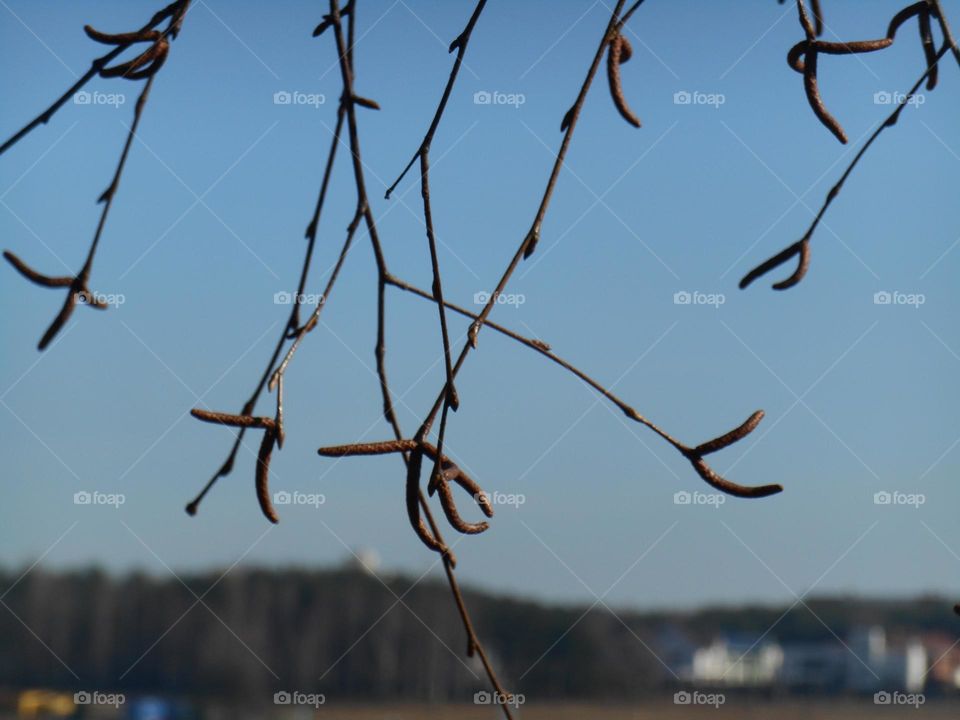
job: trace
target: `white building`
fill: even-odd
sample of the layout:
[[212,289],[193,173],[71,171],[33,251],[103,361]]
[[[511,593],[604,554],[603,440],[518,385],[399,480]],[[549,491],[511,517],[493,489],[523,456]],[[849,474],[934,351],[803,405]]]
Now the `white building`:
[[913,637],[902,646],[894,649],[888,646],[885,629],[878,626],[855,629],[849,636],[848,669],[849,687],[857,691],[872,692],[879,690],[900,690],[908,692],[921,692],[924,687],[928,664],[927,652],[921,642]]
[[726,636],[717,639],[710,645],[696,650],[693,657],[691,680],[706,685],[719,685],[749,687],[772,685],[779,675],[783,664],[783,652],[778,643],[753,639]]

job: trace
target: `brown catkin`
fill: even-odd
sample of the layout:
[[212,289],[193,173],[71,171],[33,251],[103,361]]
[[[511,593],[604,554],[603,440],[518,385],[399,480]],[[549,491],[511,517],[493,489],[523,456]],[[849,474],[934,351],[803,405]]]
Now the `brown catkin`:
[[272,504],[269,487],[269,467],[272,451],[277,437],[275,427],[271,425],[264,433],[258,454],[255,480],[256,494],[262,513],[270,522],[275,524],[279,522],[279,518]]
[[632,55],[632,48],[628,40],[622,35],[618,33],[610,41],[608,50],[607,73],[609,88],[615,106],[622,117],[629,123],[635,127],[641,127],[640,118],[630,109],[624,94],[620,73],[620,65],[628,61]]

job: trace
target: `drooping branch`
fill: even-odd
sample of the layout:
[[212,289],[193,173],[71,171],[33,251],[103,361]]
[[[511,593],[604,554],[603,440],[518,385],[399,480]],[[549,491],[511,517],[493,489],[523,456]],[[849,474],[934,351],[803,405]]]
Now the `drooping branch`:
[[854,54],[878,51],[890,46],[893,42],[892,36],[874,40],[847,42],[827,42],[816,39],[822,31],[822,22],[818,21],[816,29],[808,16],[804,0],[796,0],[800,23],[807,38],[796,45],[788,52],[788,64],[795,70],[804,75],[804,87],[809,104],[820,121],[845,145],[848,141],[847,136],[841,125],[827,109],[820,95],[817,74],[819,53],[832,54]]
[[[586,95],[599,66],[605,47],[619,37],[622,26],[618,19],[624,3],[620,1],[614,10],[585,81],[582,86],[576,102],[567,116],[568,120],[564,138],[531,230],[521,244],[482,311],[473,317],[468,339],[463,348],[453,369],[454,376],[459,372],[472,348],[476,347],[477,338],[499,296],[503,291],[521,259],[528,256],[539,235],[539,229],[549,203]],[[701,478],[715,488],[742,497],[761,497],[780,492],[783,488],[778,485],[767,485],[756,487],[744,486],[727,481],[712,470],[703,459],[703,455],[715,450],[704,450],[704,447],[718,449],[719,439],[697,447],[689,447],[676,440],[631,408],[619,402],[622,409],[630,418],[647,426],[659,434],[684,455]],[[736,430],[723,436],[729,440],[724,446],[741,439],[751,432],[762,417],[762,413],[755,413],[749,421]],[[429,428],[429,423],[436,417],[445,399],[442,391],[427,416],[423,426]],[[583,380],[588,377],[568,363],[555,358],[565,367],[573,371]],[[591,381],[592,386],[608,398],[610,394],[597,383]],[[537,348],[539,352],[552,357],[551,351]],[[394,285],[401,286],[400,281],[393,281]],[[426,296],[436,301],[435,297]]]
[[[115,46],[114,50],[94,61],[90,70],[48,109],[0,146],[0,155],[38,125],[46,123],[68,98],[96,74],[106,78],[120,77],[131,80],[146,80],[135,104],[133,121],[129,129],[110,184],[97,200],[104,205],[82,269],[73,277],[51,277],[35,271],[10,251],[5,251],[4,256],[24,277],[38,285],[46,287],[69,287],[68,293],[60,310],[39,341],[38,349],[42,351],[50,344],[72,315],[77,303],[100,309],[106,309],[107,305],[88,285],[93,263],[120,180],[156,74],[165,61],[169,50],[169,40],[177,36],[191,0],[178,0],[157,13],[146,26],[133,33],[107,34],[97,31],[88,25],[83,29],[92,40]],[[142,53],[129,62],[111,67],[106,65],[129,47],[138,42],[149,42],[150,46]],[[166,18],[167,26],[162,32],[152,29]]]
[[[386,199],[419,157],[420,163],[420,180],[425,226],[430,254],[433,280],[432,288],[438,311],[445,371],[445,397],[437,438],[438,455],[435,461],[428,487],[430,494],[434,493],[443,482],[439,458],[442,454],[449,411],[458,409],[459,401],[452,372],[452,359],[443,290],[430,197],[429,171],[430,173],[429,154],[432,143],[457,78],[474,28],[486,4],[486,0],[479,0],[465,28],[449,47],[448,52],[458,51],[453,66],[432,121],[420,145],[411,160],[394,183],[385,193]],[[422,441],[430,431],[429,423],[424,423],[417,432],[417,437]]]
[[[96,76],[110,77],[124,74],[123,69],[118,74],[115,67],[108,74],[104,74],[108,64],[137,42],[149,41],[153,44],[146,52],[151,54],[147,61],[155,61],[161,51],[152,48],[158,44],[168,44],[168,39],[173,40],[178,33],[190,4],[190,0],[176,0],[158,12],[139,31],[110,35],[100,33],[89,26],[84,28],[88,36],[99,42],[105,42],[115,46],[113,50],[94,60],[86,73],[82,76],[45,110],[7,140],[0,147],[0,156],[39,125],[48,123],[55,113],[92,79]],[[139,78],[126,74],[127,79],[140,79],[151,75],[159,69],[159,65],[149,68],[149,73],[144,74],[142,70]],[[160,34],[153,29],[165,20],[169,20],[167,28]],[[168,47],[162,51],[165,60]],[[142,54],[131,63],[143,58]]]
[[257,459],[257,465],[255,477],[256,494],[263,514],[271,522],[275,524],[279,522],[278,516],[273,507],[269,489],[269,466],[273,447],[277,440],[278,428],[275,420],[267,417],[256,417],[245,415],[232,415],[198,409],[194,409],[190,412],[195,418],[207,422],[239,428],[245,430],[251,428],[263,429],[264,433]]
[[24,276],[36,284],[47,287],[69,287],[68,291],[61,309],[42,336],[38,344],[38,350],[42,351],[50,344],[72,315],[77,304],[83,304],[98,309],[106,309],[107,305],[98,295],[90,290],[88,285],[94,259],[123,171],[154,77],[150,74],[136,102],[133,121],[128,131],[126,140],[110,184],[98,200],[103,206],[95,232],[87,253],[86,259],[80,271],[73,277],[61,277],[51,278],[30,268],[12,252],[4,250],[4,257]]
[[[493,689],[502,696],[507,695],[477,634],[467,608],[455,574],[456,558],[445,542],[419,483],[424,448],[421,441],[414,450],[400,454],[407,468],[405,490],[407,510],[411,525],[422,542],[429,548],[441,554],[445,573],[467,636],[467,655],[479,657]],[[347,104],[348,124],[356,187],[364,212],[364,218],[376,261],[378,281],[376,365],[383,401],[383,414],[398,441],[404,438],[394,407],[386,369],[386,297],[389,273],[373,214],[367,198],[356,119],[353,104]],[[330,0],[330,11],[327,17],[335,31],[339,61],[346,95],[352,97],[354,36],[356,24],[356,0],[351,1],[348,32],[349,46],[345,42],[337,0]],[[467,27],[453,44],[461,49],[457,57],[462,59],[470,34],[483,6],[482,2],[472,16]],[[443,501],[449,522],[456,522],[456,517],[450,515],[448,498]],[[505,704],[500,706],[507,720],[513,720],[510,708]],[[442,113],[441,107],[435,117],[437,124]],[[441,100],[443,106],[449,94],[449,89]],[[445,388],[444,397],[449,397],[449,393]],[[452,80],[447,83],[452,89]]]
[[[487,327],[528,347],[569,372],[585,383],[614,405],[630,419],[648,428],[665,440],[686,458],[700,477],[717,489],[737,497],[763,497],[781,492],[783,488],[778,484],[758,486],[744,486],[725,479],[712,470],[703,460],[703,456],[720,450],[744,438],[752,432],[763,418],[763,412],[759,410],[753,413],[747,421],[737,428],[717,438],[693,447],[686,445],[670,435],[596,380],[579,368],[555,353],[548,344],[525,336],[487,319],[482,322]],[[428,292],[391,275],[390,284],[432,302],[437,302]],[[447,308],[476,322],[480,320],[480,316],[456,304],[447,302]]]
[[740,280],[739,287],[743,289],[762,276],[799,255],[798,266],[790,277],[772,285],[773,289],[784,290],[794,286],[802,280],[809,268],[810,258],[809,244],[814,232],[831,204],[839,194],[843,186],[863,156],[884,130],[895,125],[907,104],[950,48],[946,42],[936,54],[931,65],[924,72],[907,93],[898,99],[897,105],[884,121],[880,123],[854,157],[838,180],[830,189],[817,213],[802,238],[754,268]]
[[[335,159],[341,142],[341,135],[345,117],[344,107],[342,103],[337,112],[337,120],[330,146],[325,161],[321,185],[314,211],[305,231],[307,246],[302,263],[297,291],[291,299],[293,304],[286,324],[281,332],[266,366],[251,394],[241,409],[240,415],[248,416],[252,414],[262,392],[274,377],[277,396],[275,420],[277,428],[277,441],[280,446],[285,436],[283,424],[283,390],[282,373],[276,373],[277,363],[289,340],[299,341],[307,331],[306,326],[300,324],[299,313],[301,301],[305,294],[317,239],[320,219],[327,195]],[[246,428],[241,427],[225,460],[193,500],[186,505],[186,512],[192,516],[196,514],[203,499],[220,478],[230,474],[241,446]],[[353,235],[349,233],[340,251],[335,269],[327,283],[320,301],[324,304],[332,290],[351,243]],[[313,322],[310,327],[316,324],[316,318]]]

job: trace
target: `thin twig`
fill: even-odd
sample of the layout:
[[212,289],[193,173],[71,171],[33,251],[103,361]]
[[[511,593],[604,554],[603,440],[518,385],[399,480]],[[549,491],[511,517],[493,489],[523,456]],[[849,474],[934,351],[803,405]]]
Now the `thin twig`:
[[[574,375],[592,388],[622,411],[628,418],[645,426],[667,441],[687,459],[702,478],[717,489],[739,497],[763,497],[783,491],[781,485],[746,486],[733,483],[719,476],[702,461],[703,456],[727,447],[752,432],[763,417],[763,411],[755,411],[743,425],[724,435],[694,447],[688,446],[670,435],[585,372],[552,351],[549,345],[540,340],[529,338],[486,318],[484,325],[532,349]],[[390,284],[427,300],[437,302],[430,293],[391,275]],[[447,302],[447,308],[476,322],[480,321],[480,316],[456,304]]]
[[[816,116],[835,136],[842,143],[846,144],[848,140],[845,132],[840,124],[826,108],[819,91],[817,73],[819,53],[836,54],[857,54],[878,51],[890,46],[893,42],[892,36],[875,40],[833,43],[817,40],[822,31],[822,22],[818,17],[819,7],[815,5],[815,16],[817,23],[815,27],[808,16],[804,0],[796,0],[800,24],[804,31],[806,39],[795,45],[788,53],[788,65],[804,75],[804,88],[808,101]],[[805,57],[802,63],[799,59],[801,54]]]
[[115,48],[106,54],[94,60],[86,73],[82,76],[46,109],[0,146],[0,156],[42,123],[47,124],[55,113],[77,92],[96,76],[111,62],[125,51],[135,42],[167,18],[174,18],[163,34],[172,38],[176,37],[191,0],[176,0],[158,12],[138,31],[126,34],[123,42],[117,43]]
[[[451,44],[447,52],[458,51],[447,82],[431,123],[418,149],[392,186],[387,189],[384,198],[389,199],[391,193],[419,157],[421,190],[424,212],[424,221],[430,253],[433,278],[433,292],[438,310],[446,377],[445,397],[438,433],[437,446],[442,456],[449,410],[455,410],[460,406],[453,377],[451,352],[442,285],[430,199],[429,170],[429,154],[432,143],[458,75],[474,28],[486,4],[486,0],[479,0],[465,28]],[[442,480],[440,461],[436,459],[428,486],[430,494],[436,491]],[[417,438],[424,439],[429,431],[429,425],[425,423],[417,432]]]
[[[338,108],[337,121],[330,147],[325,161],[322,181],[314,211],[305,231],[307,246],[301,268],[300,277],[289,318],[254,389],[240,411],[241,415],[251,415],[262,392],[275,373],[275,369],[288,340],[301,335],[302,327],[299,322],[299,303],[305,292],[313,259],[319,224],[338,148],[341,142],[341,134],[345,116],[345,112],[342,106]],[[246,428],[241,427],[225,460],[196,496],[185,508],[191,516],[196,514],[203,499],[220,478],[231,474]],[[282,417],[283,399],[282,378],[277,378],[278,443],[283,436]],[[341,265],[350,245],[353,236],[348,235],[338,257],[337,269]],[[329,279],[323,296],[324,302],[334,286]]]
[[932,4],[935,9],[935,15],[941,28],[945,40],[953,54],[959,66],[960,64],[960,46],[954,38],[949,24],[943,11],[941,0],[927,0]]
[[[406,504],[411,524],[422,542],[442,556],[445,572],[467,636],[467,654],[479,656],[492,687],[501,696],[507,696],[483,646],[478,637],[467,609],[454,572],[456,559],[444,540],[419,483],[422,458],[425,448],[419,441],[415,449],[400,454],[407,467],[406,490]],[[363,207],[363,214],[375,257],[378,274],[377,332],[376,361],[382,396],[384,417],[392,429],[397,440],[403,440],[403,435],[394,407],[386,369],[386,293],[390,276],[372,211],[368,200],[360,151],[359,136],[353,102],[347,102],[347,110],[349,135],[359,207]],[[353,40],[356,23],[356,1],[350,2],[349,31],[350,45],[345,44],[337,0],[330,0],[330,12],[328,18],[335,34],[345,98],[353,98]],[[466,29],[459,37],[461,58],[479,13],[476,9]],[[512,720],[512,713],[506,704],[500,706],[507,720]],[[448,90],[440,102],[445,103],[449,94]],[[428,523],[423,523],[423,515]]]
[[[615,8],[574,106],[567,115],[569,120],[565,134],[538,211],[530,231],[521,243],[496,288],[481,312],[472,323],[468,337],[453,369],[453,377],[459,372],[471,350],[476,346],[478,335],[498,298],[521,260],[529,255],[539,236],[540,227],[548,206],[585,98],[598,69],[606,45],[613,40],[621,26],[617,20],[625,2],[621,0]],[[700,477],[710,485],[722,491],[741,497],[761,497],[780,492],[783,487],[775,484],[756,487],[744,486],[730,482],[715,473],[703,460],[704,450],[710,443],[692,448],[677,441],[644,418],[631,408],[630,412],[624,411],[631,418],[648,426],[667,440],[686,457]],[[748,422],[723,437],[735,442],[750,433],[755,425],[750,424],[755,417],[758,421],[761,416],[755,413]],[[446,396],[442,390],[421,427],[428,427],[439,411]]]
[[742,290],[754,281],[797,255],[801,256],[797,268],[790,277],[773,285],[773,289],[782,290],[787,289],[795,285],[803,279],[809,266],[809,243],[814,232],[828,208],[838,195],[845,182],[868,149],[886,128],[895,125],[902,111],[945,54],[950,50],[950,45],[946,42],[935,56],[934,61],[925,71],[906,94],[900,98],[897,106],[885,120],[877,127],[857,153],[838,180],[827,194],[825,200],[802,238],[785,249],[754,268],[740,280],[739,286]]
[[[120,180],[156,74],[165,60],[169,50],[168,38],[176,38],[191,0],[178,0],[157,13],[146,26],[137,32],[114,35],[105,34],[85,25],[85,31],[92,40],[117,46],[115,50],[94,61],[91,70],[49,108],[0,147],[0,155],[38,125],[47,122],[68,97],[97,73],[104,77],[124,77],[131,80],[147,79],[134,106],[134,116],[110,183],[97,200],[104,205],[82,269],[72,278],[46,276],[34,270],[10,251],[5,251],[4,256],[22,275],[36,284],[46,287],[70,287],[60,310],[39,341],[38,348],[41,352],[50,344],[72,315],[77,303],[105,310],[108,305],[88,288],[93,263]],[[106,68],[107,63],[136,42],[150,42],[151,46],[134,60],[112,68]],[[167,18],[169,23],[162,33],[151,28]]]
[[38,285],[49,287],[69,286],[68,292],[61,309],[42,336],[38,344],[38,350],[42,351],[47,347],[66,324],[78,303],[105,310],[107,305],[94,293],[90,291],[88,284],[93,262],[123,171],[138,126],[155,76],[151,75],[147,80],[135,104],[134,118],[129,130],[111,182],[98,201],[103,203],[103,208],[84,263],[80,271],[72,278],[50,278],[31,269],[10,251],[4,251],[4,257],[26,277]]

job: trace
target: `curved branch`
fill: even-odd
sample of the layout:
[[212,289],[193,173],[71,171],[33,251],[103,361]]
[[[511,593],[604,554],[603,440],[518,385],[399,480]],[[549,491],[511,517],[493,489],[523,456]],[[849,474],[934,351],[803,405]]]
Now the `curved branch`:
[[758,278],[787,261],[795,255],[800,254],[800,259],[797,270],[787,279],[773,285],[774,289],[782,290],[796,285],[805,275],[809,265],[809,243],[822,218],[863,156],[885,129],[894,126],[909,100],[938,65],[943,56],[952,49],[949,42],[945,42],[930,64],[908,92],[901,97],[895,109],[877,127],[854,157],[839,179],[828,192],[824,201],[813,220],[801,239],[754,268],[741,279],[739,286],[742,290]]
[[[691,463],[699,476],[714,487],[734,496],[749,498],[765,497],[782,491],[782,485],[745,486],[727,480],[715,472],[703,461],[702,456],[721,450],[746,437],[758,426],[764,415],[762,410],[755,411],[743,424],[723,435],[694,447],[688,446],[673,437],[641,414],[607,388],[580,369],[553,352],[549,345],[539,340],[528,338],[488,319],[482,321],[484,325],[530,348],[576,376],[621,410],[628,418],[647,427],[669,443]],[[432,302],[437,302],[428,292],[392,276],[389,281],[391,285]],[[381,444],[351,446],[356,448],[367,447],[369,451],[355,454],[375,454],[379,452],[394,452],[404,449],[402,445],[385,447]],[[481,322],[480,316],[460,306],[447,302],[447,308],[477,322]],[[411,446],[416,446],[416,441],[410,440]]]

